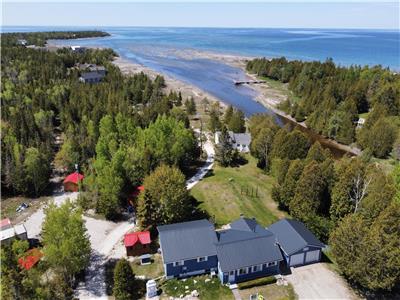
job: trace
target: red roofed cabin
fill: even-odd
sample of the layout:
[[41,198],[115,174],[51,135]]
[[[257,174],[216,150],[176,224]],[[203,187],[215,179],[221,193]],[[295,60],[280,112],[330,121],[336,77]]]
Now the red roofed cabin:
[[144,231],[146,232],[136,232],[125,234],[124,240],[124,244],[126,248],[127,254],[127,256],[139,256],[141,255],[149,252],[151,240],[149,231]]
[[79,191],[78,190],[79,182],[83,180],[84,176],[81,174],[77,172],[76,172],[67,176],[64,180],[64,191],[75,192]]

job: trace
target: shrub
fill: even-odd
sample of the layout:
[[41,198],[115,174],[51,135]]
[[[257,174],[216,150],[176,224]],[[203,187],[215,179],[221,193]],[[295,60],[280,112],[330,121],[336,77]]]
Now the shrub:
[[259,286],[265,285],[272,284],[276,282],[276,280],[275,276],[270,276],[268,277],[264,277],[257,279],[240,283],[238,285],[239,289],[246,289]]

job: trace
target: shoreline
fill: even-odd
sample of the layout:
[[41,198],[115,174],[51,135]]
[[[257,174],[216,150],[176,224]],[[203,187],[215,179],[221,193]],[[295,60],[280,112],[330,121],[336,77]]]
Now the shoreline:
[[166,86],[165,89],[168,93],[172,90],[177,92],[181,92],[183,100],[189,97],[193,97],[196,103],[196,105],[200,105],[201,100],[205,98],[212,102],[218,102],[223,109],[228,106],[220,99],[208,93],[193,85],[177,79],[172,77],[168,75],[157,71],[138,63],[135,63],[127,59],[121,58],[120,56],[116,56],[112,62],[112,63],[119,68],[124,75],[131,75],[142,72],[147,75],[153,80],[159,75],[164,77]]
[[[124,75],[130,75],[142,72],[147,75],[152,79],[159,75],[163,76],[165,80],[167,94],[171,90],[178,92],[180,91],[183,99],[191,97],[195,100],[196,105],[200,105],[202,99],[206,98],[213,103],[219,103],[221,109],[224,110],[229,106],[223,100],[202,90],[194,85],[172,77],[172,76],[159,72],[141,64],[133,62],[119,56],[115,56],[112,63],[119,68]],[[310,137],[314,137],[327,146],[350,154],[356,156],[360,155],[361,149],[342,144],[332,139],[326,137],[315,132],[303,122],[297,122],[293,117],[276,107],[281,102],[287,99],[287,95],[284,95],[275,89],[270,87],[267,83],[248,86],[259,94],[254,100],[270,110],[278,116],[307,132]],[[244,72],[245,76],[252,80],[260,79],[256,75],[248,73],[246,69],[246,61],[255,57],[205,51],[194,49],[175,49],[171,51],[178,57],[186,59],[191,59],[196,58],[214,60],[240,69]],[[45,48],[62,48],[63,46],[48,43]],[[105,47],[90,47],[88,48],[103,49]]]

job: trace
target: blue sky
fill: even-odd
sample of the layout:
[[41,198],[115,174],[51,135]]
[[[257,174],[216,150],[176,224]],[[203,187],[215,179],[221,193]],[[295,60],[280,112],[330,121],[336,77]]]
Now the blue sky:
[[311,1],[306,2],[293,0],[291,2],[281,1],[280,2],[256,0],[244,3],[240,1],[221,1],[217,3],[203,0],[191,1],[180,0],[172,2],[163,0],[142,2],[131,0],[120,0],[115,2],[100,0],[88,0],[84,2],[73,0],[66,2],[54,0],[46,0],[39,2],[31,0],[3,0],[2,13],[3,25],[42,26],[158,26],[195,27],[248,27],[321,28],[356,28],[399,29],[399,2],[371,1]]

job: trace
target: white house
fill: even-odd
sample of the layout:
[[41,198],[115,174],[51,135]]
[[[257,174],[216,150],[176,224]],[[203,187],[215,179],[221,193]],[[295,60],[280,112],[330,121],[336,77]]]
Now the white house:
[[18,238],[22,240],[26,240],[28,239],[27,235],[27,231],[24,225],[22,224],[12,226],[10,221],[7,219],[5,219],[1,221],[1,225],[0,238],[2,244],[9,244],[14,238]]
[[[251,135],[248,133],[235,133],[231,131],[228,131],[229,136],[232,144],[232,147],[240,152],[247,153],[250,151]],[[215,134],[215,144],[218,145],[219,143],[221,133],[222,132],[218,131]]]

